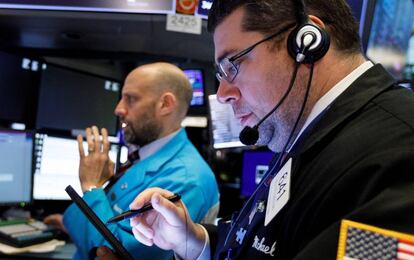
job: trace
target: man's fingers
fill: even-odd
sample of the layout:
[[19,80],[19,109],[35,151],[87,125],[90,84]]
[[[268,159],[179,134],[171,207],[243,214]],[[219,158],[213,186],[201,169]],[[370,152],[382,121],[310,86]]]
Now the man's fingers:
[[78,135],[77,138],[79,153],[81,159],[85,157],[85,154],[83,146],[83,139],[82,135]]
[[92,129],[88,127],[85,132],[86,132],[86,139],[88,146],[88,152],[90,153],[94,151],[94,144],[92,132]]
[[152,195],[151,201],[152,205],[155,210],[161,214],[170,225],[174,226],[178,226],[182,225],[183,221],[180,217],[180,213],[178,205],[177,205],[170,201],[166,198],[157,193],[156,193]]
[[[177,226],[181,225],[183,221],[180,217],[179,207],[172,202],[165,198],[174,194],[168,190],[164,190],[160,188],[149,188],[138,195],[134,201],[130,205],[130,209],[138,209],[143,207],[147,203],[151,203],[154,209],[162,215],[170,225]],[[137,221],[136,219],[132,221]]]
[[150,188],[145,190],[138,195],[130,205],[130,209],[138,209],[143,207],[145,203],[149,203],[151,200],[151,198],[154,193],[158,193],[166,197],[173,195],[173,193],[167,190],[164,190],[160,188],[154,187],[156,188]]
[[96,254],[99,260],[116,260],[121,259],[113,253],[109,248],[105,246],[102,246],[97,249]]
[[99,133],[99,129],[95,126],[92,126],[92,131],[94,144],[93,149],[96,152],[101,152],[101,142]]
[[106,154],[109,152],[109,147],[110,145],[108,139],[108,132],[106,128],[102,128],[101,130],[102,138],[102,151],[105,155]]
[[138,222],[133,228],[134,228],[142,234],[147,238],[149,239],[153,239],[154,235],[154,233],[152,229],[142,222]]
[[148,246],[152,246],[153,244],[153,240],[151,238],[147,238],[145,235],[135,228],[133,226],[132,230],[133,234],[136,239],[137,240],[143,244]]

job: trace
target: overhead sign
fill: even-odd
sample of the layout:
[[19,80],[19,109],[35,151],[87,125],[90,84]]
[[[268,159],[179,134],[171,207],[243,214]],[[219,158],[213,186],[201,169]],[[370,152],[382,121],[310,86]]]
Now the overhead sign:
[[166,30],[169,31],[173,31],[186,33],[197,34],[201,34],[202,30],[202,21],[201,17],[197,17],[193,15],[175,14],[167,14],[167,19]]

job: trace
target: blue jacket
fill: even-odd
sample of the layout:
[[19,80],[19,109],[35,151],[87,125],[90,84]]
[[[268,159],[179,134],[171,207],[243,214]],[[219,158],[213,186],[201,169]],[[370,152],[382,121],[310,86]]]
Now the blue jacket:
[[[156,153],[145,159],[134,164],[113,186],[107,193],[100,189],[95,189],[84,194],[83,198],[103,222],[116,215],[129,209],[129,205],[141,191],[151,187],[160,187],[179,194],[186,205],[192,218],[196,222],[200,222],[206,217],[211,218],[211,212],[218,213],[219,193],[214,174],[187,137],[185,130],[181,129],[178,134]],[[73,259],[88,259],[89,250],[94,247],[108,244],[81,212],[77,206],[73,204],[65,211],[63,221],[66,228],[78,249]],[[171,257],[173,251],[164,251],[155,246],[149,247],[141,244],[134,238],[128,219],[115,224],[108,225],[108,227],[132,255],[140,259],[165,259]]]

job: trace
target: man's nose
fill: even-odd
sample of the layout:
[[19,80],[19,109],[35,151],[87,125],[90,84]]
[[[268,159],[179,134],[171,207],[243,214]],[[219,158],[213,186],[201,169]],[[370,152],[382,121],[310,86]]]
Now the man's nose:
[[127,112],[127,110],[124,105],[122,99],[117,105],[115,108],[114,113],[115,115],[119,117],[123,117],[126,116]]
[[220,103],[230,103],[239,99],[240,99],[241,94],[238,88],[231,83],[230,83],[225,80],[221,80],[220,83],[217,93],[217,98]]

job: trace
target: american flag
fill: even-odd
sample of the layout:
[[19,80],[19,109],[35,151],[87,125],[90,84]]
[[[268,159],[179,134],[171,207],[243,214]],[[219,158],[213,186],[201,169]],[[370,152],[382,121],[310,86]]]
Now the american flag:
[[[341,227],[340,245],[338,251],[338,259],[344,260],[369,259],[389,260],[393,259],[398,260],[414,260],[414,236],[395,232],[366,225],[354,222],[347,221],[347,225]],[[352,223],[356,223],[358,225],[352,225]]]

